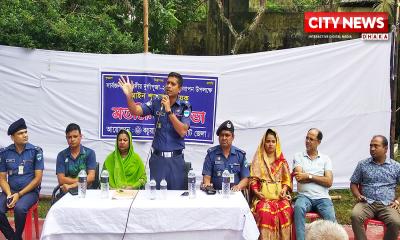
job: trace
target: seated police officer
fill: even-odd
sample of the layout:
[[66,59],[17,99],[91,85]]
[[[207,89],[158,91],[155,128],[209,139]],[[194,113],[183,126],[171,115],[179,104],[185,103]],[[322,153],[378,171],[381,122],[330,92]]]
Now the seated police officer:
[[[41,148],[28,143],[28,138],[27,127],[23,118],[21,118],[9,126],[8,133],[14,143],[5,148],[0,149],[0,186],[2,190],[0,197],[0,230],[7,239],[22,239],[22,235],[25,225],[26,215],[29,209],[38,201],[41,181],[44,167],[43,158],[43,153]],[[5,213],[10,208],[14,208],[15,228],[15,232],[9,223]]]
[[77,188],[78,184],[78,176],[79,172],[83,169],[87,172],[87,182],[89,187],[91,183],[93,183],[95,179],[96,159],[95,152],[91,149],[81,145],[81,141],[82,137],[80,126],[74,123],[70,123],[67,127],[65,132],[66,134],[66,139],[69,147],[63,150],[59,153],[57,157],[56,168],[57,179],[61,189],[64,193],[69,191],[70,189]]
[[248,182],[248,178],[250,174],[245,155],[245,151],[239,149],[232,145],[234,138],[234,127],[231,121],[227,120],[220,125],[216,133],[219,138],[219,145],[209,148],[204,162],[202,174],[203,174],[203,187],[207,187],[213,185],[215,189],[222,189],[222,172],[226,169],[231,173],[231,186],[233,191],[237,191],[244,190],[247,186]]

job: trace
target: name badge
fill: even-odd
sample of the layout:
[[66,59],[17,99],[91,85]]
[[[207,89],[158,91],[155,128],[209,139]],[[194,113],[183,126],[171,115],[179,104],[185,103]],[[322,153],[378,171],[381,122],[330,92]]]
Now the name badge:
[[18,168],[18,174],[21,175],[22,175],[24,170],[24,166],[22,165],[21,164]]
[[231,173],[230,176],[230,183],[234,183],[235,178],[235,174]]
[[216,163],[214,164],[223,164],[223,161],[218,160],[214,162]]

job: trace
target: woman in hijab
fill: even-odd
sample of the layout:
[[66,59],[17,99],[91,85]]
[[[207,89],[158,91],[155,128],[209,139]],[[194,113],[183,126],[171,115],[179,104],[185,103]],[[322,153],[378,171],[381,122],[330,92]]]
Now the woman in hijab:
[[132,141],[132,137],[131,132],[123,129],[121,129],[118,134],[117,137],[114,151],[108,155],[103,165],[103,170],[106,169],[109,173],[109,183],[111,188],[126,189],[139,189],[144,186],[147,180],[146,174],[143,162],[138,154],[134,152]]
[[268,129],[264,135],[259,145],[251,165],[250,182],[250,186],[253,197],[252,202],[252,211],[260,231],[260,239],[291,239],[293,211],[290,202],[290,196],[288,192],[292,186],[290,172],[288,164],[281,151],[281,147],[277,133],[273,129]]

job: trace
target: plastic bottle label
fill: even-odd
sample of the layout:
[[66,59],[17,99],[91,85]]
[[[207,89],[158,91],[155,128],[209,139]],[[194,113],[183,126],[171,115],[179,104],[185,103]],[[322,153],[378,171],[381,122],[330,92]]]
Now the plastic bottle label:
[[101,183],[108,183],[109,181],[109,177],[101,177],[100,180]]
[[235,174],[231,173],[229,177],[230,177],[230,183],[234,183],[235,178]]
[[196,181],[196,179],[194,178],[188,178],[188,183],[195,183]]
[[87,181],[87,177],[79,177],[79,182],[82,183],[86,182]]
[[228,183],[229,185],[230,181],[230,177],[223,177],[223,183]]

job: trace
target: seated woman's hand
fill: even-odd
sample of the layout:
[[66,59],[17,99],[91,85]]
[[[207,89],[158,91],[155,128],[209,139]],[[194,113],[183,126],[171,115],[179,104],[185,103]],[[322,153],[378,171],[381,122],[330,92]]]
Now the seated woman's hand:
[[289,200],[291,198],[289,194],[288,193],[288,187],[285,185],[283,185],[282,189],[279,195],[281,199],[287,199]]

